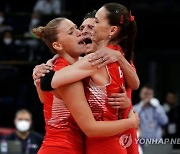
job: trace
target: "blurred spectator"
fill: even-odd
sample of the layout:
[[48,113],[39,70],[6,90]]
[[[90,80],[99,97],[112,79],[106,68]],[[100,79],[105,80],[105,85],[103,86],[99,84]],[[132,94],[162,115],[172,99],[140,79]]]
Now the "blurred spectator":
[[41,17],[39,13],[32,13],[31,18],[29,25],[29,31],[30,31],[34,28],[39,26],[41,23]]
[[38,0],[34,6],[33,11],[34,13],[38,13],[42,15],[60,15],[61,13],[61,1],[59,0]]
[[144,138],[154,138],[158,139],[162,138],[162,126],[166,125],[168,122],[168,118],[163,107],[160,104],[159,100],[155,98],[154,97],[154,91],[151,86],[146,85],[148,86],[143,86],[140,91],[140,101],[138,104],[134,105],[134,110],[139,114],[140,120],[140,125],[141,137]]
[[6,31],[3,33],[2,40],[0,42],[0,60],[14,60],[17,55],[16,56],[17,52],[17,45],[16,47],[15,42],[14,40],[12,31]]
[[179,125],[179,120],[180,116],[179,112],[180,110],[179,105],[177,101],[177,97],[175,93],[173,92],[168,92],[166,95],[166,101],[163,106],[168,116],[169,120],[169,122],[166,127],[165,132],[165,137],[169,138],[173,138],[178,137],[180,133],[179,134],[179,129],[177,128],[180,128]]
[[2,25],[5,19],[4,20],[4,15],[1,11],[0,14],[0,24]]
[[24,33],[25,40],[24,43],[25,44],[27,45],[29,50],[29,54],[28,61],[32,62],[35,58],[35,55],[36,53],[39,49],[39,40],[35,39],[32,33],[31,32],[32,29],[41,25],[41,15],[38,13],[32,13],[31,16],[27,32]]
[[34,132],[30,130],[32,123],[32,117],[31,113],[27,110],[26,109],[22,109],[18,111],[17,110],[15,117],[14,123],[16,128],[15,132],[12,133],[4,137],[3,140],[8,141],[19,141],[21,143],[22,149],[22,153],[25,154],[36,154],[40,147],[43,139],[43,136],[41,134]]
[[9,25],[7,25],[7,22],[3,12],[0,12],[0,33],[2,33],[6,31],[11,31],[13,28]]
[[34,60],[33,59],[33,52],[32,50],[38,45],[37,42],[38,41],[29,41],[29,40],[24,38],[24,37],[16,39],[15,40],[14,33],[11,31],[5,31],[2,35],[2,37],[0,41],[0,60],[6,61],[13,60],[30,61]]

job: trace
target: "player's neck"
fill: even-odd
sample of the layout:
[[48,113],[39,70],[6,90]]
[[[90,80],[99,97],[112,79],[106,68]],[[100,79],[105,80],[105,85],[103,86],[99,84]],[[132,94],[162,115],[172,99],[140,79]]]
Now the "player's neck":
[[99,50],[107,46],[109,41],[110,40],[100,40],[102,41],[97,42],[97,50]]

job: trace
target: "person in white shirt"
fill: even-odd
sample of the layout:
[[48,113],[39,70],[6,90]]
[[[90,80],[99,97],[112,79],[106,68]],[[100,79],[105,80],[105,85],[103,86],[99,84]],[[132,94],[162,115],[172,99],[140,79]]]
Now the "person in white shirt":
[[60,15],[61,13],[61,1],[59,0],[38,0],[35,5],[33,11],[34,13],[38,13],[42,15]]
[[140,125],[141,137],[144,138],[148,138],[161,139],[162,137],[162,127],[166,125],[168,122],[168,118],[166,114],[164,109],[160,103],[158,99],[154,98],[154,91],[152,87],[148,85],[144,86],[143,86],[140,91],[140,102],[133,107],[135,111],[139,114],[140,120]]

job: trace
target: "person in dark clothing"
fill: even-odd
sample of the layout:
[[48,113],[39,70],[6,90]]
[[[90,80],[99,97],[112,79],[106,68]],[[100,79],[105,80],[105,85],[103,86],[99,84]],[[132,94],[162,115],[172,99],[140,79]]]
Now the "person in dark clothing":
[[[167,138],[172,139],[179,138],[180,136],[180,130],[179,132],[180,128],[179,119],[180,115],[179,113],[180,107],[179,105],[177,96],[175,92],[171,91],[170,91],[168,92],[167,92],[166,96],[166,100],[163,106],[169,119],[169,123],[166,125],[165,130],[164,138]],[[179,150],[180,146],[179,144],[174,144],[173,146],[174,148],[178,148]]]
[[22,150],[22,154],[26,153],[27,154],[36,154],[39,149],[41,145],[43,140],[43,136],[42,135],[38,133],[33,131],[30,129],[32,124],[32,117],[31,113],[27,110],[26,109],[22,109],[18,111],[17,110],[17,114],[16,112],[14,123],[16,127],[16,130],[12,133],[4,137],[3,139],[7,141],[11,140],[12,141],[19,141],[21,144]]

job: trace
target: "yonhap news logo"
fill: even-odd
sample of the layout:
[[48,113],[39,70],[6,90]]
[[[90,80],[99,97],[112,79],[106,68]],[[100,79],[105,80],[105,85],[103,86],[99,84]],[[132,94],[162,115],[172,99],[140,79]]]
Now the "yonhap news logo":
[[131,134],[125,134],[121,136],[120,136],[119,140],[119,144],[123,147],[121,148],[125,148],[130,147],[134,139],[134,143],[137,144],[143,145],[154,144],[172,144],[172,145],[176,144],[180,144],[180,138],[159,138],[161,139],[155,138],[132,138]]
[[180,138],[159,138],[161,139],[155,138],[138,138],[140,139],[136,139],[136,143],[138,143],[142,145],[147,144],[180,144]]
[[119,143],[123,148],[127,148],[127,147],[131,146],[132,142],[132,138],[131,134],[126,134],[122,135],[119,139]]

